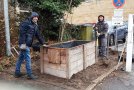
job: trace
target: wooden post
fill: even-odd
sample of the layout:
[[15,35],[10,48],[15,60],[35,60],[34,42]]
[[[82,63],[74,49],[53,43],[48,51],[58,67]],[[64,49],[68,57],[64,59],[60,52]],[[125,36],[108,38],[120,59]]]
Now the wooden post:
[[126,62],[126,70],[127,72],[131,72],[132,70],[132,59],[133,45],[133,29],[134,31],[133,26],[134,23],[133,22],[134,17],[133,19],[134,15],[130,14],[128,20],[128,36],[127,45],[127,49]]
[[67,55],[66,59],[67,57],[66,62],[66,69],[67,75],[66,73],[67,77],[66,75],[67,79],[70,79],[70,72],[69,65],[70,67],[69,56],[69,50],[67,48]]

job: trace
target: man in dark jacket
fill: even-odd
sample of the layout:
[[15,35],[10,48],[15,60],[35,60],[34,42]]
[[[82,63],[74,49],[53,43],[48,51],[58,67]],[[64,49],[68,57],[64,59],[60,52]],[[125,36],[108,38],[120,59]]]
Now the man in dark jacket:
[[40,43],[41,44],[43,45],[44,41],[44,40],[39,31],[39,27],[37,23],[39,15],[35,12],[32,12],[31,16],[20,24],[19,31],[20,29],[19,34],[19,42],[20,52],[19,57],[16,64],[15,74],[15,78],[16,76],[17,78],[22,76],[22,73],[20,71],[21,65],[24,60],[26,61],[26,67],[27,75],[28,79],[35,79],[38,77],[34,75],[33,75],[31,67],[31,61],[30,52],[30,48],[32,45],[34,39],[37,38],[37,39]]
[[99,52],[99,56],[103,58],[101,59],[107,59],[107,55],[106,57],[107,53],[107,37],[108,25],[104,20],[104,16],[103,15],[99,15],[98,17],[98,21],[96,25],[94,27],[94,31],[95,29],[97,34],[98,40]]

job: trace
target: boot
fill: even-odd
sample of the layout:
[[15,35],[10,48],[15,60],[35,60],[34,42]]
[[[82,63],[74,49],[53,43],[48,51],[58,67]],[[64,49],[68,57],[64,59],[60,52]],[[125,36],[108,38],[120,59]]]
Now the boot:
[[107,57],[103,57],[102,60],[102,66],[109,67],[109,61]]
[[24,76],[26,74],[20,73],[16,73],[15,72],[14,77],[17,78]]
[[106,67],[109,67],[109,64],[108,63],[104,61],[102,65]]
[[28,74],[27,79],[34,80],[38,78],[38,77],[32,74],[30,75],[29,76]]

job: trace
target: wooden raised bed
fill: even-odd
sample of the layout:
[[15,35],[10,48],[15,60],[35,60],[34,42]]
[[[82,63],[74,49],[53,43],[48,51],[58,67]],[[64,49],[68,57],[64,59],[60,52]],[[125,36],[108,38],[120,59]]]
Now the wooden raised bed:
[[[72,75],[77,73],[78,72],[95,63],[95,49],[94,40],[93,42],[85,41],[70,41],[68,42],[60,43],[48,46],[47,47],[43,46],[41,49],[41,73],[45,73],[59,77],[70,79]],[[90,50],[92,51],[87,51]],[[92,55],[94,56],[89,56]]]

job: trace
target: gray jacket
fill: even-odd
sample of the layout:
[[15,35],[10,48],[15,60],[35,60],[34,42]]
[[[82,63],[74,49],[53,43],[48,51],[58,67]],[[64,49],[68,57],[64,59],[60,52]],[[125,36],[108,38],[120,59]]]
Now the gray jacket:
[[[94,27],[94,30],[99,33],[100,33],[100,36],[106,36],[107,34],[108,28],[108,24],[107,23],[103,21],[104,22],[97,22]],[[97,26],[98,29],[96,29]]]

